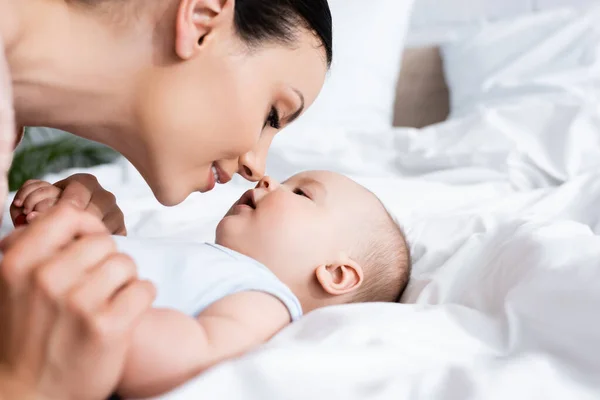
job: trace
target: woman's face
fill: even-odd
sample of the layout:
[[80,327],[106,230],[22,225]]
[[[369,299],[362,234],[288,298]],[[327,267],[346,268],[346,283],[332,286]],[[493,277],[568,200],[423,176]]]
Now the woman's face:
[[165,65],[155,66],[140,79],[139,98],[136,111],[145,147],[136,153],[127,155],[149,184],[158,200],[165,205],[177,205],[194,191],[207,192],[217,183],[227,183],[236,172],[248,179],[256,182],[264,175],[267,152],[274,137],[280,130],[299,116],[311,105],[322,88],[327,70],[324,52],[318,40],[310,31],[299,32],[297,42],[289,46],[276,44],[265,45],[249,51],[231,29],[213,30],[201,45],[195,57]]

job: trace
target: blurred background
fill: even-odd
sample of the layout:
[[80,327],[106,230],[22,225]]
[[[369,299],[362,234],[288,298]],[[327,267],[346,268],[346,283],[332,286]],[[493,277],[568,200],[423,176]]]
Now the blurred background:
[[460,33],[469,27],[491,21],[514,18],[522,15],[560,8],[578,8],[595,4],[598,0],[416,0],[410,23],[408,44],[413,46],[433,43],[437,44],[457,39]]

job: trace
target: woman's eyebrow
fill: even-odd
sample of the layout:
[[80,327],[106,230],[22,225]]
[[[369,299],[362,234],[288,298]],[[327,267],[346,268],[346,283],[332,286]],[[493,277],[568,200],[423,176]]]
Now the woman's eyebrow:
[[304,110],[305,106],[305,99],[303,95],[299,90],[294,88],[293,91],[299,96],[301,103],[300,107],[293,113],[287,118],[286,124],[290,124],[300,116]]

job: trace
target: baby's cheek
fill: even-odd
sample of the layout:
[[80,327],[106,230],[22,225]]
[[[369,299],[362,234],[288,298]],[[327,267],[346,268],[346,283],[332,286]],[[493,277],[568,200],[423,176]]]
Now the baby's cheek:
[[262,240],[266,240],[270,243],[277,243],[278,246],[283,246],[295,237],[296,237],[298,229],[298,222],[295,217],[293,212],[282,210],[276,210],[272,208],[262,215],[259,223],[254,226],[256,235]]
[[268,211],[269,222],[271,226],[279,230],[283,233],[284,230],[287,233],[300,230],[304,228],[303,217],[301,212],[292,204],[280,202],[279,203],[273,204]]
[[280,237],[280,240],[285,240],[288,248],[295,250],[303,250],[310,249],[315,241],[318,241],[318,232],[319,222],[305,215],[288,213],[283,216],[278,229]]

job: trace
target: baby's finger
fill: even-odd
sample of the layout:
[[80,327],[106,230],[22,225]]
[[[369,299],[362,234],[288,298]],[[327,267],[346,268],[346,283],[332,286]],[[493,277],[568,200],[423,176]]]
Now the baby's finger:
[[25,216],[25,221],[28,223],[30,223],[41,214],[41,213],[33,211],[34,212],[31,212]]
[[47,182],[36,180],[27,180],[23,185],[17,192],[13,201],[13,204],[17,207],[22,207],[25,200],[31,193],[40,188],[46,186],[51,185]]
[[29,194],[25,199],[23,203],[23,213],[27,214],[35,209],[37,204],[45,200],[50,199],[58,199],[61,193],[60,189],[52,185],[47,185],[39,188]]

